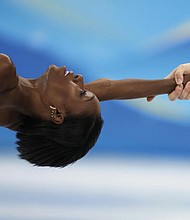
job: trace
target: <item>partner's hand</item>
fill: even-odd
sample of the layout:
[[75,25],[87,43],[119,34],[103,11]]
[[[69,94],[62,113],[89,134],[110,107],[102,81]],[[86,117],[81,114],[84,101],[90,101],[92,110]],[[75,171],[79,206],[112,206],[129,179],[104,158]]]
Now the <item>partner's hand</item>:
[[190,74],[190,63],[185,63],[187,64],[182,64],[180,65],[171,72],[166,78],[175,78],[176,83],[177,85],[174,91],[168,95],[169,100],[173,101],[177,99],[184,100],[189,100],[190,98],[190,83],[189,81],[183,89],[183,75],[188,74]]
[[[183,89],[183,75],[188,74],[190,74],[190,63],[185,63],[180,65],[172,71],[169,75],[165,77],[166,79],[170,78],[174,78],[176,82],[177,85],[174,91],[169,94],[168,97],[170,101],[173,101],[177,99],[184,100],[189,100],[190,98],[190,83],[189,81]],[[153,100],[154,99],[153,95],[152,97],[147,97],[147,101],[149,102]]]

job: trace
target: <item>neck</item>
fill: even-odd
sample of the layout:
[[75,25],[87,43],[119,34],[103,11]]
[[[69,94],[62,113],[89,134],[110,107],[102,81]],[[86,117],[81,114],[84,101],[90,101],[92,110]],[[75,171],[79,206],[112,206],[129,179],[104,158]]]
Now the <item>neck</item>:
[[15,110],[21,114],[26,115],[33,117],[38,117],[46,119],[50,118],[49,117],[49,113],[48,109],[44,105],[42,101],[41,102],[41,97],[38,89],[35,84],[36,80],[30,79],[26,79],[19,76],[19,79],[17,87],[13,90],[6,93],[8,95],[4,94],[8,97],[4,97],[4,103],[3,107],[6,108],[11,108]]

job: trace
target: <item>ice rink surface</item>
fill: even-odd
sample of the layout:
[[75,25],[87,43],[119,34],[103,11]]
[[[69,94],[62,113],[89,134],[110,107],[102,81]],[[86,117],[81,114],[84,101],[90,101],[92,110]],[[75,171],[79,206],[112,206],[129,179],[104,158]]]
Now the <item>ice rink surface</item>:
[[88,158],[64,169],[50,168],[42,168],[34,167],[29,164],[14,157],[1,157],[0,162],[0,171],[1,175],[0,182],[0,219],[5,220],[50,220],[54,219],[59,220],[102,220],[106,219],[113,220],[185,220],[189,220],[190,214],[190,163],[188,160],[161,158],[148,158],[138,157],[120,158],[108,157]]

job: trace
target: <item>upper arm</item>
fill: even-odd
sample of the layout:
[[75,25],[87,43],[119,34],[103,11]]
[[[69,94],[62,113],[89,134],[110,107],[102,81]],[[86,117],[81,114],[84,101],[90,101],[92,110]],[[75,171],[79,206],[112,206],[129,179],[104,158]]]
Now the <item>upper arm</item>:
[[11,60],[8,56],[4,54],[0,54],[0,93],[5,91],[8,90],[15,88],[17,84],[18,79],[17,77],[15,65],[13,64]]

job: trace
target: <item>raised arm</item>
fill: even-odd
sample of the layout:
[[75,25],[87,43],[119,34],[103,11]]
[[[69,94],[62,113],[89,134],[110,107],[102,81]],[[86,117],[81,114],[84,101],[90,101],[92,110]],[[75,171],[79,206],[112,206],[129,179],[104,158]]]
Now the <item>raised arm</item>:
[[[94,93],[100,101],[103,101],[115,99],[130,99],[141,98],[145,97],[158,95],[163,94],[168,94],[172,92],[175,88],[177,84],[176,83],[174,79],[151,80],[135,79],[112,80],[109,79],[101,79],[94,81],[85,85],[85,88],[90,91]],[[190,79],[190,75],[186,75],[185,77],[184,75],[184,84],[186,84]]]

